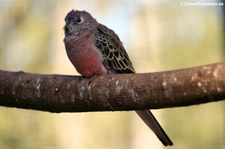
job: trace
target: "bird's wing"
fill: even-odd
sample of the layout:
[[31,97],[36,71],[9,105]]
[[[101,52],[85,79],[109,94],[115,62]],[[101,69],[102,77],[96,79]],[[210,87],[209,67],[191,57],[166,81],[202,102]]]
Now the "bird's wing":
[[[96,47],[100,50],[103,56],[103,63],[106,68],[109,72],[110,73],[135,73],[135,71],[129,58],[119,38],[115,33],[115,32],[103,25],[99,24],[98,28],[95,31],[95,43]],[[139,110],[141,111],[136,111],[137,113],[142,119],[157,136],[162,142],[165,146],[173,144],[169,138],[155,118],[149,110]]]
[[109,72],[110,73],[134,73],[135,71],[130,60],[128,55],[125,50],[118,36],[116,35],[114,31],[101,24],[100,23],[95,31],[95,43],[96,47],[100,50],[103,56],[103,64]]

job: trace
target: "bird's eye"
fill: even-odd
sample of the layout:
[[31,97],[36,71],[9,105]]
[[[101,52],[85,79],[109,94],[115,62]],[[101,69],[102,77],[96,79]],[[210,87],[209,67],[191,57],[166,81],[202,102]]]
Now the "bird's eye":
[[81,18],[80,17],[76,17],[76,22],[79,23],[81,22]]
[[81,24],[83,21],[83,20],[80,16],[76,16],[78,17],[75,17],[75,21],[77,24]]

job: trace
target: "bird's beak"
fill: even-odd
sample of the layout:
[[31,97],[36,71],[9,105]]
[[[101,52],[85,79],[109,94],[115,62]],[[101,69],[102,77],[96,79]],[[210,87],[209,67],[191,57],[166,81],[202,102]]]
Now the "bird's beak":
[[73,23],[71,22],[67,22],[64,27],[65,36],[66,35],[71,35],[74,27],[73,28]]

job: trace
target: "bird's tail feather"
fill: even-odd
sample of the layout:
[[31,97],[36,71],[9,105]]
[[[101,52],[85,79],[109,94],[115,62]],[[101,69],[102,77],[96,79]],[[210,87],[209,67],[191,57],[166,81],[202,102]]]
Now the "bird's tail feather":
[[136,112],[147,125],[156,135],[162,143],[166,146],[172,146],[173,144],[172,142],[165,132],[156,119],[152,113],[148,110],[138,110],[140,111],[136,111]]

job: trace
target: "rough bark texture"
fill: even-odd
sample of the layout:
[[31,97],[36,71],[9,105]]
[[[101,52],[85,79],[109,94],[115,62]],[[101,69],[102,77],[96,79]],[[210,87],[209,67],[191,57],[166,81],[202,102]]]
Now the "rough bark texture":
[[76,76],[54,75],[48,75],[32,74],[21,72],[16,72],[0,71],[0,105],[9,107],[13,107],[53,112],[76,112],[99,111],[110,111],[133,110],[154,109],[176,107],[193,105],[221,100],[225,99],[225,62],[214,64],[199,67],[170,71],[152,73],[136,74],[104,75],[89,79]]

